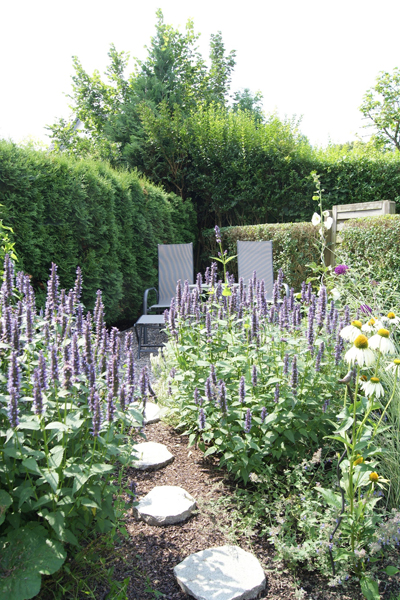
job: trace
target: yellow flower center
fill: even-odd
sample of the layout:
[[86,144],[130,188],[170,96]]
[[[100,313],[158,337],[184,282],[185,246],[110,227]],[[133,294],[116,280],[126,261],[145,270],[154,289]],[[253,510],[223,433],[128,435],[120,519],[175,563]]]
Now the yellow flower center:
[[391,311],[391,313],[390,311],[387,315],[387,318],[392,319],[396,318],[395,317],[395,313]]
[[355,320],[351,322],[351,325],[359,329],[361,329],[362,325],[362,324],[359,320]]
[[354,344],[354,346],[359,349],[364,349],[368,348],[368,340],[366,336],[362,334],[361,334],[355,339]]
[[394,364],[396,365],[400,365],[400,359],[394,359]]
[[390,332],[386,329],[382,328],[380,329],[379,329],[377,333],[382,337],[386,338],[390,338],[389,337]]
[[379,378],[375,377],[371,377],[370,381],[373,383],[379,383],[380,379],[379,381]]
[[379,477],[378,473],[374,472],[371,472],[369,476],[370,481],[374,482],[378,481]]
[[373,325],[376,323],[376,319],[372,317],[368,322],[368,325],[372,326]]
[[367,381],[367,377],[365,375],[361,375],[360,379],[365,382]]
[[362,464],[364,462],[364,458],[361,456],[359,456],[354,462],[353,464],[355,465]]

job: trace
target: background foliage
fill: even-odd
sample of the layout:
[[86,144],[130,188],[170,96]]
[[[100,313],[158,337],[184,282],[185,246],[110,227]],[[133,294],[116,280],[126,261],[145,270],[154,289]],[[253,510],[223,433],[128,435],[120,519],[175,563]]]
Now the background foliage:
[[19,267],[31,276],[39,301],[43,303],[51,262],[58,262],[61,287],[72,288],[77,265],[81,267],[84,279],[83,301],[88,309],[92,309],[97,289],[102,289],[108,323],[132,320],[139,314],[143,290],[157,282],[158,263],[157,244],[196,241],[196,217],[190,201],[183,201],[172,193],[168,194],[133,172],[117,172],[101,161],[77,160],[71,157],[50,155],[20,148],[9,142],[0,141],[0,193],[4,214],[4,224],[12,227],[15,234],[15,249],[19,259]]

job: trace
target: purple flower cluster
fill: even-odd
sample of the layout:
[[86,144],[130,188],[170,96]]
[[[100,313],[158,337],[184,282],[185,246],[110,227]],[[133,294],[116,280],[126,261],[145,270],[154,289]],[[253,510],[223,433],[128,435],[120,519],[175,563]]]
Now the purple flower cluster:
[[340,275],[344,274],[350,268],[346,265],[337,265],[334,270],[335,274]]

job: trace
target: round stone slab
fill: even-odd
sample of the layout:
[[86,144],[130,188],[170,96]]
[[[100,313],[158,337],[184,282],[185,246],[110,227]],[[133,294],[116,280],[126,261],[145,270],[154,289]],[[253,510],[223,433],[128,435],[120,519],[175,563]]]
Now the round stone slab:
[[177,486],[157,486],[144,497],[134,509],[134,514],[137,519],[140,519],[151,525],[160,526],[181,522],[189,518],[196,507],[196,502],[192,496],[183,489]]
[[192,596],[197,600],[247,600],[254,599],[265,588],[266,579],[259,561],[251,554],[236,546],[223,546],[204,550],[189,556],[174,568],[174,574],[181,589],[186,593]]
[[169,452],[165,445],[154,442],[146,442],[135,445],[135,455],[138,460],[133,461],[132,467],[141,470],[156,470],[161,468],[172,462],[174,460],[174,456]]
[[147,424],[151,424],[160,421],[161,411],[160,407],[156,404],[151,402],[147,402],[146,404],[145,413],[145,418],[144,423]]

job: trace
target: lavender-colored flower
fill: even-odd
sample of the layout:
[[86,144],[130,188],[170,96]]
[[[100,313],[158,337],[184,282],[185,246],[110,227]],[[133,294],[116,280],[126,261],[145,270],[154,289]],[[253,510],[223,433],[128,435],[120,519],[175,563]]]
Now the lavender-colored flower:
[[280,385],[278,382],[275,387],[274,398],[274,402],[277,403],[278,403],[280,395]]
[[350,316],[350,307],[347,305],[345,305],[344,310],[344,325],[342,326],[346,326],[350,325],[351,321]]
[[314,329],[314,320],[315,312],[313,303],[311,302],[308,313],[307,337],[308,347],[311,355],[313,356],[314,352],[314,342],[315,338]]
[[219,386],[219,401],[221,409],[225,414],[227,411],[227,401],[226,390],[226,386],[224,381],[221,381],[220,385]]
[[306,295],[306,304],[310,304],[311,303],[312,295],[312,284],[310,281],[307,286]]
[[207,343],[211,342],[212,333],[211,332],[211,315],[209,311],[207,310],[205,317],[206,333],[207,339]]
[[13,319],[12,324],[12,333],[11,344],[13,348],[13,349],[19,353],[20,349],[20,336],[19,338],[20,331],[17,319]]
[[21,378],[21,374],[20,367],[18,363],[18,355],[16,351],[12,351],[10,357],[9,367],[8,372],[7,389],[10,395],[11,393],[11,389],[15,389],[16,393],[18,397],[20,396]]
[[69,344],[65,344],[63,347],[63,359],[64,363],[69,363],[70,361],[70,357],[71,351],[70,346]]
[[33,408],[36,415],[41,416],[43,413],[43,403],[42,392],[39,369],[35,369],[33,377],[34,378],[33,391]]
[[81,305],[78,306],[77,314],[76,325],[76,329],[78,336],[81,336],[83,332],[83,310]]
[[118,362],[116,355],[111,355],[108,362],[107,377],[107,381],[108,393],[112,393],[113,397],[117,397],[118,393],[119,385]]
[[344,325],[344,321],[340,320],[338,330],[336,338],[336,343],[334,351],[335,365],[339,365],[341,358],[342,353],[344,349],[344,341],[342,337],[340,335],[340,331],[343,329]]
[[294,395],[297,395],[298,375],[297,361],[297,357],[298,356],[294,355],[292,365],[291,379],[290,383],[292,391]]
[[202,288],[203,282],[202,274],[199,272],[197,275],[196,279],[197,289],[199,294],[203,293],[202,292]]
[[283,361],[283,375],[287,375],[289,370],[289,354],[287,353],[285,353]]
[[316,321],[317,327],[322,328],[325,318],[326,314],[327,298],[327,293],[326,288],[323,284],[320,289],[320,293],[318,299],[316,315]]
[[59,284],[59,279],[57,273],[57,265],[54,263],[52,263],[51,268],[51,273],[50,278],[48,282],[48,293],[50,300],[50,307],[53,312],[55,311],[58,305],[59,296],[58,292]]
[[205,273],[205,281],[206,285],[210,285],[211,281],[210,271],[210,267],[207,267]]
[[245,401],[246,392],[245,383],[245,378],[246,377],[242,376],[239,383],[239,401],[242,403],[246,402]]
[[252,414],[250,408],[248,408],[246,413],[244,427],[245,432],[248,433],[250,432],[252,423]]
[[175,321],[175,308],[171,305],[169,313],[169,325],[171,333],[175,333],[174,332],[176,328]]
[[344,265],[337,265],[334,270],[335,274],[340,275],[344,274],[349,268],[348,266]]
[[79,377],[80,373],[80,357],[78,345],[78,337],[75,331],[72,337],[71,350],[71,363],[73,372],[73,376],[75,380]]
[[267,415],[268,415],[268,413],[266,407],[262,407],[260,416],[261,418],[261,422],[264,423]]
[[254,306],[251,315],[251,339],[256,339],[259,332],[259,321],[256,308]]
[[114,419],[115,409],[114,403],[113,400],[114,396],[112,391],[109,391],[107,397],[107,419],[108,423],[112,423]]
[[288,303],[288,309],[291,313],[294,309],[295,303],[294,289],[292,286],[290,289]]
[[94,312],[94,320],[96,328],[96,344],[97,346],[100,342],[101,337],[104,325],[104,305],[102,301],[102,294],[101,290],[97,290],[96,296],[96,302]]
[[304,304],[306,301],[306,284],[304,280],[301,285],[301,302]]
[[67,390],[71,389],[72,383],[72,368],[70,364],[69,363],[65,363],[63,369],[63,387]]
[[145,366],[141,369],[139,379],[139,384],[141,396],[144,402],[147,396],[148,390],[148,378],[147,367]]
[[55,344],[53,344],[51,348],[51,378],[54,385],[56,381],[58,382],[59,380],[58,363],[57,348]]
[[76,270],[76,278],[74,288],[74,297],[76,302],[79,302],[81,296],[82,290],[82,272],[80,267],[78,266]]
[[221,234],[220,229],[216,224],[214,229],[215,231],[215,236],[217,244],[221,244]]
[[256,387],[258,382],[257,368],[255,364],[253,364],[252,367],[252,383],[253,387]]
[[67,301],[67,311],[69,315],[73,315],[74,311],[74,299],[75,301],[74,295],[74,291],[72,290],[70,290],[68,294]]
[[28,303],[26,307],[26,335],[28,343],[32,342],[33,338],[34,323],[33,322],[33,312],[32,307],[30,303]]
[[275,281],[273,287],[273,294],[272,292],[273,300],[273,304],[276,308],[278,306],[280,297],[280,289],[278,283],[278,281]]
[[197,387],[196,387],[194,391],[194,403],[199,406],[203,405],[202,404],[202,399],[199,393],[199,391]]
[[111,330],[109,340],[109,345],[111,353],[117,357],[117,359],[119,358],[120,348],[119,330],[115,327],[114,326]]
[[212,262],[211,266],[210,277],[210,282],[212,286],[214,286],[216,282],[217,274],[217,263],[213,262]]
[[202,430],[205,428],[206,423],[206,419],[205,414],[203,408],[200,408],[199,413],[199,429]]
[[269,323],[273,323],[275,322],[276,306],[274,305],[272,305],[270,309],[268,319]]
[[320,344],[316,359],[315,368],[316,372],[318,372],[320,371],[321,361],[325,348],[325,343],[322,341]]
[[210,366],[210,378],[213,385],[216,386],[217,384],[217,380],[216,376],[215,367],[212,363]]
[[281,305],[279,313],[279,322],[280,330],[282,331],[286,328],[288,328],[288,313],[287,298],[285,297]]
[[134,353],[132,349],[127,353],[127,365],[125,375],[126,383],[129,389],[133,391],[133,390],[135,386],[135,368]]
[[11,427],[14,429],[18,426],[19,422],[19,414],[18,399],[19,395],[17,391],[14,387],[9,388],[8,412],[8,416]]
[[95,392],[93,398],[93,405],[92,428],[92,435],[95,437],[99,436],[101,428],[102,420],[102,416],[99,396],[97,392]]
[[39,354],[38,367],[39,371],[40,383],[41,389],[44,390],[48,389],[47,374],[47,367],[45,358],[42,351],[40,351]]

